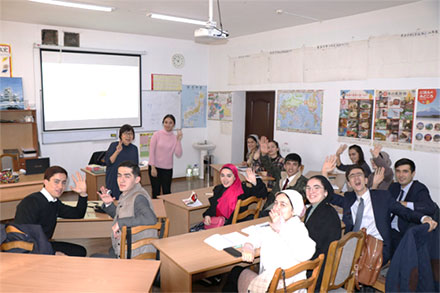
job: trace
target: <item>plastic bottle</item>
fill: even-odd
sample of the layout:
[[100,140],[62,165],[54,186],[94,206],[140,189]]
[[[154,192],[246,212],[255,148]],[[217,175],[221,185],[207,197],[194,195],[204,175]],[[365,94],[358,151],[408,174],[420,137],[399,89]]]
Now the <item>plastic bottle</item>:
[[192,170],[192,174],[194,177],[198,177],[199,175],[199,169],[197,164],[194,164],[194,166]]
[[188,165],[186,169],[186,179],[189,180],[192,178],[192,170],[191,165]]

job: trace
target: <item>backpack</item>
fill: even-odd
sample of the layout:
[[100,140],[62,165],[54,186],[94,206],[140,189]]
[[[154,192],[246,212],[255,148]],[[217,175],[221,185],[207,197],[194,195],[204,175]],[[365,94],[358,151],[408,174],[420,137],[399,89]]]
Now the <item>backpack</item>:
[[25,224],[0,224],[0,240],[1,245],[0,247],[2,252],[23,253],[42,254],[46,254],[53,255],[54,253],[52,246],[48,240],[42,229],[41,225]]

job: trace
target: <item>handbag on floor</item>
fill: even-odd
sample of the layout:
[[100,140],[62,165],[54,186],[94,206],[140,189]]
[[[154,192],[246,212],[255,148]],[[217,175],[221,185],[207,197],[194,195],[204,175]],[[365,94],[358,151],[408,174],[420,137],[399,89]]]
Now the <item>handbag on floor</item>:
[[210,229],[219,227],[224,226],[225,220],[225,218],[223,217],[211,217],[211,224],[209,225],[204,224],[205,229]]

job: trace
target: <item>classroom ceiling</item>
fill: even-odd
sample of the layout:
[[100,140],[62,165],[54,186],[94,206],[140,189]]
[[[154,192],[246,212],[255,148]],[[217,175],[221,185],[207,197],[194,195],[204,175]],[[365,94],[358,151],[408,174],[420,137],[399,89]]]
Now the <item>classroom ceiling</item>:
[[[152,12],[204,20],[208,20],[208,0],[74,0],[65,0],[67,1],[115,7],[114,11],[110,13],[63,7],[31,2],[27,0],[0,0],[1,6],[0,11],[2,20],[57,26],[99,30],[126,33],[140,34],[182,39],[192,40],[194,31],[199,26],[190,24],[178,23],[153,19],[146,17],[147,13]],[[223,28],[229,31],[231,38],[287,27],[302,25],[315,22],[316,21],[304,17],[312,17],[323,21],[373,11],[420,1],[420,0],[288,0],[281,1],[270,0],[219,0]],[[217,0],[214,0],[214,20],[219,23]],[[275,12],[280,9],[287,13],[279,14]]]

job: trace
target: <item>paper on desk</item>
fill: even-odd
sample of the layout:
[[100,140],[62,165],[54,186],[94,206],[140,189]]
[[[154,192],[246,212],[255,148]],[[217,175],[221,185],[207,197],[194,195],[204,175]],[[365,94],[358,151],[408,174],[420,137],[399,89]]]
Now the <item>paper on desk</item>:
[[225,248],[230,247],[239,246],[243,245],[246,241],[247,237],[242,234],[238,232],[233,232],[231,233],[222,235],[218,234],[216,234],[212,235],[204,240],[205,244],[206,243],[217,250],[222,250]]
[[201,201],[198,199],[193,203],[187,204],[185,204],[189,207],[196,207],[201,206],[203,205]]
[[253,233],[259,232],[261,228],[267,227],[269,226],[269,222],[263,222],[265,223],[255,224],[257,225],[252,225],[242,229],[241,232],[245,233],[249,235],[251,235]]

